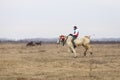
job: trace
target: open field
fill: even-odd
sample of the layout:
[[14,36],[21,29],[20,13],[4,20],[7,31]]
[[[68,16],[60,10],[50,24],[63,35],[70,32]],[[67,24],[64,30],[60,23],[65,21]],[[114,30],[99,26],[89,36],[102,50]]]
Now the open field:
[[92,44],[93,50],[93,55],[87,54],[88,55],[84,57],[83,54],[84,48],[80,47],[76,49],[78,57],[77,58],[73,58],[74,55],[73,54],[68,52],[66,44],[65,46],[63,46],[55,44],[43,44],[42,46],[38,46],[26,47],[25,44],[16,44],[6,43],[2,44],[1,42],[0,47],[0,80],[120,80],[120,44]]

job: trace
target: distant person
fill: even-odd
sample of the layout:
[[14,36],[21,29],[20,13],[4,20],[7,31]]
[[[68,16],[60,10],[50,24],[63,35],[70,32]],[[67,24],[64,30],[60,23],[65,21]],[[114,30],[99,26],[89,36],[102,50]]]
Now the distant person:
[[74,40],[79,36],[79,30],[76,25],[75,27],[74,25],[73,30],[74,28],[74,33],[72,35],[73,37],[72,42],[75,49],[76,47]]

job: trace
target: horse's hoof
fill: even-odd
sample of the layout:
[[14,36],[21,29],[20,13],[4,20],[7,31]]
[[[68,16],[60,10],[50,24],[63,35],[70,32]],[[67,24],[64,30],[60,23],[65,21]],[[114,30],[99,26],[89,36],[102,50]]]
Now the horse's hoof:
[[94,53],[90,52],[91,55]]
[[84,53],[84,56],[86,56],[86,53]]

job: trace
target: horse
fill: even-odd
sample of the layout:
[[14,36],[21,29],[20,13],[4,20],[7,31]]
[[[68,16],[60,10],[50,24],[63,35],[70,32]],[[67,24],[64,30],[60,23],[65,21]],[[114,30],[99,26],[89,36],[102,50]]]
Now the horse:
[[35,42],[36,45],[40,45],[41,46],[42,45],[42,41],[38,41],[40,42]]
[[34,45],[33,41],[29,42],[25,45],[28,46],[35,46],[35,43]]
[[66,38],[66,36],[64,35],[60,35],[57,41],[58,44],[62,44],[62,46],[64,46]]
[[[90,45],[90,36],[85,36],[82,38],[78,38],[74,40],[76,46],[78,47],[79,46],[83,46],[85,48],[84,55],[85,57],[88,50],[92,56],[92,51],[89,49],[91,48]],[[74,57],[76,58],[77,56],[76,51],[73,45],[72,40],[73,36],[70,34],[69,34],[66,39],[67,40],[65,40],[68,46],[69,50],[73,53],[74,53]]]

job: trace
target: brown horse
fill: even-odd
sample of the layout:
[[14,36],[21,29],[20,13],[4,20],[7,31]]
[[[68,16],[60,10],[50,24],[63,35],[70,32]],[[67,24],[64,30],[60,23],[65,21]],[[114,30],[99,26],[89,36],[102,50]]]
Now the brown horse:
[[35,46],[35,43],[34,45],[33,41],[29,42],[25,45],[28,46]]
[[34,43],[37,45],[40,45],[41,47],[42,43],[40,40],[39,42]]

